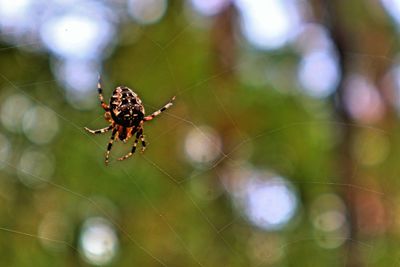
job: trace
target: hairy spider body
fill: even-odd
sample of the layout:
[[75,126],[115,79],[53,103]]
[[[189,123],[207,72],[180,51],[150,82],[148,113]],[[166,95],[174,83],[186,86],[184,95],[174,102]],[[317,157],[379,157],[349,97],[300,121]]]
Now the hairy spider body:
[[118,86],[113,92],[113,94],[110,100],[110,106],[111,116],[114,121],[118,124],[122,126],[127,127],[138,126],[141,121],[143,120],[145,112],[142,102],[136,93],[133,92],[130,88],[122,86]]
[[117,160],[123,160],[133,155],[136,149],[137,144],[141,139],[142,153],[146,147],[146,142],[143,133],[143,126],[144,122],[151,120],[165,110],[171,106],[174,98],[162,108],[156,111],[149,116],[145,116],[145,110],[141,100],[138,95],[129,88],[125,86],[119,86],[114,90],[110,100],[110,105],[107,105],[104,101],[102,93],[101,80],[99,76],[98,87],[98,92],[101,105],[105,111],[105,119],[111,124],[103,129],[93,130],[86,128],[84,129],[93,134],[98,134],[107,132],[112,129],[112,135],[107,147],[105,158],[105,163],[108,164],[109,156],[114,140],[118,139],[124,142],[128,141],[132,136],[136,134],[136,137],[131,152]]

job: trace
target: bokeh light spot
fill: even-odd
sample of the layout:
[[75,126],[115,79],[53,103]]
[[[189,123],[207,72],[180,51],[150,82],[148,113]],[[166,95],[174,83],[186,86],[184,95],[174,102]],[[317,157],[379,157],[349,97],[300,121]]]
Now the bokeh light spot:
[[192,0],[190,1],[194,9],[202,15],[207,16],[212,16],[217,14],[227,6],[232,1],[230,0]]
[[30,100],[25,96],[21,94],[16,94],[8,97],[4,100],[2,104],[0,117],[3,124],[6,129],[13,132],[20,132],[22,129],[22,122],[25,112],[30,108],[32,104]]
[[316,51],[306,54],[303,58],[300,63],[299,72],[299,79],[301,84],[306,92],[310,95],[314,97],[320,98],[329,96],[336,88],[338,84],[340,75],[338,65],[336,58],[332,53]]
[[270,0],[266,1],[250,0],[235,0],[241,14],[241,27],[246,38],[256,47],[262,49],[277,49],[283,46],[290,40],[294,38],[301,22],[300,15],[294,0]]
[[324,25],[315,23],[305,23],[301,28],[294,44],[295,50],[299,52],[299,54],[305,55],[313,52],[320,51],[326,51],[326,52],[334,50],[334,45],[328,30]]
[[344,214],[338,211],[332,210],[331,211],[327,211],[322,213],[315,218],[314,223],[315,227],[319,228],[320,230],[327,231],[332,231],[336,230],[342,226],[344,224],[345,220]]
[[285,225],[294,215],[297,205],[297,200],[293,191],[282,178],[278,177],[270,180],[254,180],[249,183],[246,189],[246,200],[245,211],[251,222],[260,227],[267,230],[272,230],[279,229]]
[[385,109],[383,101],[378,91],[378,90],[368,78],[362,75],[357,74],[353,74],[345,80],[345,84],[344,99],[345,106],[348,111],[353,118],[361,122],[367,123],[371,123],[379,121],[383,116],[385,112]]
[[285,254],[284,247],[285,249],[283,238],[279,234],[275,233],[268,233],[256,232],[249,238],[248,245],[248,251],[251,257],[251,260],[255,263],[254,266],[272,266],[280,262],[284,258]]
[[299,206],[297,197],[293,187],[287,179],[269,172],[262,171],[250,167],[246,168],[230,169],[225,170],[221,178],[223,184],[232,197],[234,205],[243,212],[249,221],[256,226],[264,230],[272,231],[281,229],[287,225],[290,220],[294,217]]
[[348,224],[345,205],[341,198],[334,194],[328,193],[319,196],[312,202],[310,212],[312,223],[314,227],[314,235],[319,246],[320,246],[326,249],[333,249],[343,245],[348,236]]
[[17,170],[18,177],[22,183],[29,187],[36,188],[44,186],[51,178],[54,172],[55,167],[55,163],[53,157],[47,151],[46,153],[36,149],[28,148],[30,149],[25,150],[22,155],[18,164],[18,172]]
[[167,0],[129,0],[128,5],[128,11],[132,18],[136,21],[142,24],[152,24],[157,22],[163,17],[166,12],[168,4]]
[[28,139],[34,143],[39,144],[45,144],[51,142],[57,133],[59,128],[58,119],[54,112],[50,109],[40,106],[34,106],[28,110],[25,114],[23,118],[23,130]]
[[0,169],[5,167],[6,165],[7,167],[8,160],[10,156],[11,152],[11,144],[7,138],[6,137],[6,136],[0,133]]
[[70,59],[68,60],[58,61],[53,64],[52,69],[56,77],[65,87],[67,100],[74,108],[81,109],[89,109],[93,107],[97,104],[96,90],[95,89],[97,85],[98,75],[100,68],[99,62],[88,60],[78,60]]
[[185,142],[185,152],[189,159],[194,165],[199,167],[210,164],[218,158],[221,152],[222,147],[221,138],[211,127],[203,126],[198,128],[197,127],[191,130],[186,137]]
[[81,230],[80,243],[80,248],[83,254],[85,260],[89,263],[97,265],[104,265],[110,263],[115,256],[119,245],[117,236],[115,230],[112,226],[106,219],[99,217],[94,217],[86,220]]

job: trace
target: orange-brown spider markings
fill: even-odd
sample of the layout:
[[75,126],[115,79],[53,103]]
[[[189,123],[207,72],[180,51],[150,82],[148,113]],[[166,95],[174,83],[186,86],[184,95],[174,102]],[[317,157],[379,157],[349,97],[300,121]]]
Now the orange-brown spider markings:
[[117,160],[124,160],[131,156],[135,153],[137,145],[140,138],[142,146],[142,153],[146,147],[146,142],[143,133],[143,123],[151,120],[173,105],[173,103],[175,96],[165,106],[148,116],[145,116],[145,110],[141,100],[136,93],[133,92],[130,88],[123,86],[119,86],[113,91],[113,95],[110,99],[110,105],[108,105],[104,102],[104,98],[102,94],[102,89],[100,76],[99,75],[98,86],[98,93],[101,105],[105,112],[105,119],[111,124],[107,127],[96,130],[92,130],[86,127],[84,129],[93,134],[101,134],[112,130],[111,138],[108,144],[105,159],[105,163],[108,164],[109,160],[109,156],[114,140],[118,139],[124,142],[128,141],[132,136],[136,134],[136,137],[131,152],[120,158]]

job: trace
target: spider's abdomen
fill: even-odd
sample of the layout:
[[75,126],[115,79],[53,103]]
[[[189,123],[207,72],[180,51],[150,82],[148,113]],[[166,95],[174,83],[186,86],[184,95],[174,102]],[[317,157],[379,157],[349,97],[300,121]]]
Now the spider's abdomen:
[[127,87],[119,86],[113,92],[113,94],[110,100],[110,107],[111,115],[116,124],[126,127],[138,126],[141,121],[143,120],[145,111],[141,101],[139,97],[132,90]]

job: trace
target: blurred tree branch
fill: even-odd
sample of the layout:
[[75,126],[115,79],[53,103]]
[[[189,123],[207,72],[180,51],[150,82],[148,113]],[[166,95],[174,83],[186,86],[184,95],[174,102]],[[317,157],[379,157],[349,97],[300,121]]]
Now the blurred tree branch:
[[[371,8],[371,5],[360,3],[324,0],[326,1],[312,1],[315,10],[319,20],[327,26],[337,50],[341,73],[341,78],[337,90],[332,99],[334,103],[336,116],[342,123],[341,131],[342,137],[338,146],[338,158],[337,162],[341,183],[346,184],[360,184],[362,176],[357,162],[352,154],[352,149],[355,145],[356,134],[359,129],[351,126],[357,123],[351,116],[346,108],[345,93],[345,80],[354,73],[361,73],[368,76],[378,89],[378,93],[384,100],[383,91],[379,89],[379,85],[390,66],[390,61],[384,60],[374,61],[373,65],[365,60],[372,60],[367,56],[378,55],[388,55],[393,36],[386,25],[371,18],[372,14],[366,10],[360,13],[355,11]],[[347,258],[345,264],[350,267],[358,267],[365,266],[369,262],[360,251],[360,246],[356,242],[366,237],[361,229],[374,229],[374,220],[367,219],[366,212],[360,204],[360,198],[377,198],[371,201],[382,201],[378,196],[371,194],[365,196],[357,189],[353,187],[345,187],[342,192],[347,205],[349,225],[349,236],[347,240],[346,249]],[[385,101],[386,116],[381,120],[377,122],[375,126],[387,130],[388,126],[394,122],[391,110],[390,105]],[[363,29],[357,28],[361,24]]]

